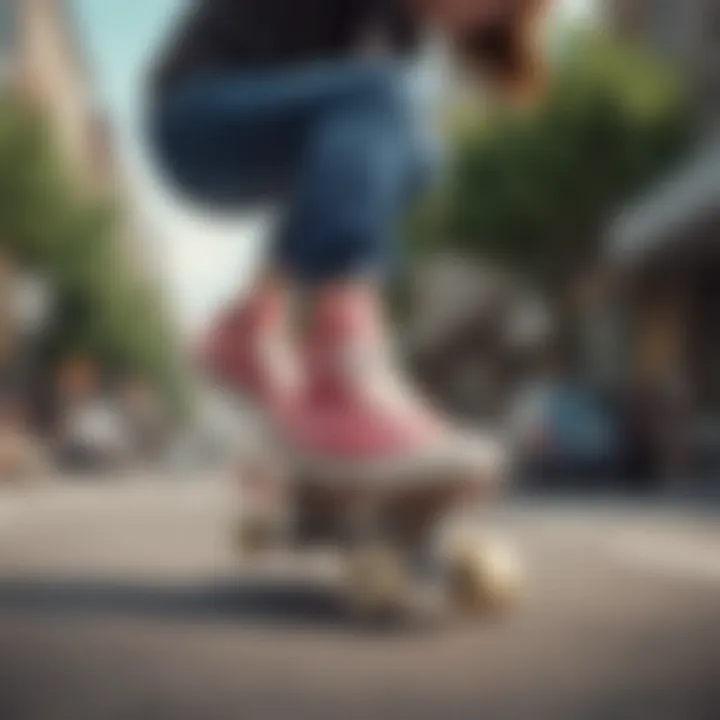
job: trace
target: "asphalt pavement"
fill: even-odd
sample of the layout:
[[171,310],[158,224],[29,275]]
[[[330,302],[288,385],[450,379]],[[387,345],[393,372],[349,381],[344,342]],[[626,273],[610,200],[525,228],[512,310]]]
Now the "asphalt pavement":
[[500,621],[477,623],[457,621],[435,629],[401,628],[391,632],[364,632],[348,621],[342,610],[336,568],[324,557],[280,557],[260,568],[239,562],[228,540],[236,497],[221,479],[197,477],[176,481],[158,478],[64,482],[0,493],[0,720],[241,720],[259,718],[428,718],[668,720],[715,720],[720,717],[720,516],[706,509],[621,500],[515,501],[481,520],[516,543],[526,565],[527,588],[518,611]]

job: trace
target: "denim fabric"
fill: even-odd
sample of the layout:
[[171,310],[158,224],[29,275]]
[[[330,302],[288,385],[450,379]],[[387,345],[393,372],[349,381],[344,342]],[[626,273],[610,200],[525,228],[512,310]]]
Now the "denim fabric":
[[152,142],[163,167],[175,185],[192,200],[214,207],[233,208],[279,200],[285,212],[275,249],[277,265],[306,284],[324,282],[366,272],[384,272],[392,261],[392,233],[404,208],[431,180],[435,166],[433,148],[421,131],[402,66],[389,60],[319,63],[298,68],[197,77],[172,91],[158,103],[152,115]]

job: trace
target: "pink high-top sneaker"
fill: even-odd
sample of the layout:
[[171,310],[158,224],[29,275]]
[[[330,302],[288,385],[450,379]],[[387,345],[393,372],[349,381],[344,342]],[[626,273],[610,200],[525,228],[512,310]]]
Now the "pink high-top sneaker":
[[286,333],[286,300],[281,291],[269,287],[252,294],[247,301],[233,305],[223,313],[204,341],[200,351],[200,361],[205,371],[224,387],[265,414],[280,417],[293,402],[298,390],[298,377]]
[[476,476],[481,480],[494,479],[500,472],[501,458],[497,444],[486,438],[465,436],[423,403],[418,394],[401,379],[392,361],[389,339],[384,331],[378,302],[372,294],[355,289],[328,291],[319,301],[305,347],[304,387],[301,401],[288,429],[292,445],[310,474],[333,481],[337,478],[353,481],[412,482],[424,478]]

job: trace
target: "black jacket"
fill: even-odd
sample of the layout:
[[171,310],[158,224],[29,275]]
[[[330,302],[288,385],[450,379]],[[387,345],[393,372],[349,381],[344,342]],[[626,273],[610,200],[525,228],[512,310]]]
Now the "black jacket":
[[403,5],[403,0],[196,0],[179,30],[175,33],[155,73],[154,82],[156,89],[162,91],[192,76],[209,71],[274,67],[327,58],[341,57],[352,52],[366,32],[372,31],[381,35],[388,47],[399,53],[411,50],[416,43],[416,27]]

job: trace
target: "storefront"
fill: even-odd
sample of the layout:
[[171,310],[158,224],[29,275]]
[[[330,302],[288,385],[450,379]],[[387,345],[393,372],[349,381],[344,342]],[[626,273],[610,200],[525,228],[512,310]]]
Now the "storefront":
[[615,359],[615,366],[624,368],[625,381],[642,383],[676,395],[692,410],[691,434],[700,454],[720,454],[720,287],[720,140],[719,136],[701,147],[698,153],[678,174],[645,200],[625,213],[612,229],[608,255],[613,281],[613,309],[617,331],[623,339],[614,346],[623,357]]

